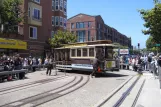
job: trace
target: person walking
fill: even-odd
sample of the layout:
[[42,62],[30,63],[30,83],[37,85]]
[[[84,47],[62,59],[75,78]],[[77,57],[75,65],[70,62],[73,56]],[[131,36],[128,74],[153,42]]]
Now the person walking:
[[47,68],[46,75],[51,75],[52,64],[53,60],[52,62],[52,57],[50,57],[48,63]]
[[36,66],[37,64],[35,56],[32,60],[32,69],[34,73],[36,70]]
[[91,77],[96,76],[96,72],[99,71],[100,71],[101,61],[105,60],[104,59],[104,51],[102,49],[98,48],[96,52],[96,56],[94,60],[93,61],[93,72],[91,73]]
[[93,75],[94,77],[97,71],[98,71],[98,67],[99,63],[97,57],[95,57],[95,59],[93,61],[93,72],[91,74],[92,79],[93,77]]
[[147,59],[149,60],[147,60],[148,64],[146,65],[148,65],[147,68],[149,72],[151,72],[151,68],[152,56],[150,54]]

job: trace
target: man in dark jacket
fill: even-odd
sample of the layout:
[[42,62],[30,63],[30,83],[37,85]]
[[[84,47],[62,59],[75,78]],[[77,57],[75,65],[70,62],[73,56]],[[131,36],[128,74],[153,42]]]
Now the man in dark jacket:
[[93,61],[93,72],[91,73],[91,77],[95,76],[96,72],[98,71],[98,67],[99,63],[97,58],[96,57]]
[[15,70],[19,70],[23,68],[21,68],[22,63],[20,58],[18,57],[17,56],[14,62]]
[[101,61],[105,60],[104,59],[104,53],[102,49],[100,48],[99,47],[96,51],[96,56],[94,60],[93,61],[93,72],[91,73],[91,77],[93,77],[96,73],[98,70],[99,65],[100,67]]

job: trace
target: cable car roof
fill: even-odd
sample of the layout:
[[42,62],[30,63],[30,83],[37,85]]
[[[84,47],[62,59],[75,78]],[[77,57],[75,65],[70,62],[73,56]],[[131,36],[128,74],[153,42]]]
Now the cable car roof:
[[117,47],[117,45],[111,44],[96,44],[90,45],[84,44],[80,44],[78,45],[68,45],[58,48],[54,48],[57,49],[67,49],[78,48],[89,47],[93,47],[102,46],[113,47]]

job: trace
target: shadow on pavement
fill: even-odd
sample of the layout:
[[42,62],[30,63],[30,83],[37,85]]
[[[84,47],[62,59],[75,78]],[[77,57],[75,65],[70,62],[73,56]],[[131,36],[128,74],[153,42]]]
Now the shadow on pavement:
[[[111,73],[107,72],[109,73],[98,73],[96,76],[96,78],[100,78],[111,77],[124,77],[129,75],[118,74],[117,75],[115,71],[115,73],[109,72]],[[89,71],[67,71],[67,73],[74,74],[78,74],[89,75],[92,73]],[[58,71],[61,72],[65,72],[63,71]]]

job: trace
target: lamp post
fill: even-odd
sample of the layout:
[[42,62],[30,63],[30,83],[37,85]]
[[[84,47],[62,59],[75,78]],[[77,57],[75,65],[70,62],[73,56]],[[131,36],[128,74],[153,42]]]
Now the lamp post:
[[0,32],[2,32],[2,27],[1,22],[2,24],[1,16],[0,14]]

